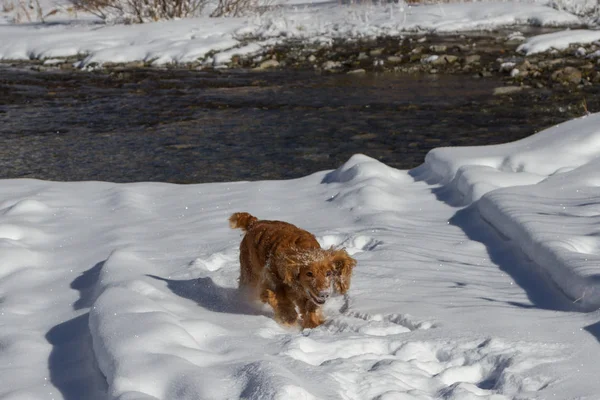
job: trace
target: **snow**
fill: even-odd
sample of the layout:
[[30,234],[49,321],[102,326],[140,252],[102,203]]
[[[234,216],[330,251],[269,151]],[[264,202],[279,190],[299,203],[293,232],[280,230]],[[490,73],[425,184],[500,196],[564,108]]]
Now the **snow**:
[[518,47],[517,51],[530,55],[545,52],[553,49],[562,50],[566,49],[572,44],[586,44],[595,42],[600,40],[600,31],[596,30],[589,30],[575,29],[539,35],[530,38],[524,43]]
[[[334,171],[321,171],[297,180],[176,185],[159,183],[51,182],[23,179],[0,181],[0,399],[79,399],[433,399],[598,398],[600,346],[600,113],[564,123],[517,142],[493,146],[432,149],[422,166],[410,171],[397,170],[366,156],[357,154]],[[448,4],[409,7],[400,3],[381,6],[291,2],[259,17],[220,19],[198,18],[138,25],[103,25],[89,16],[54,15],[48,24],[12,24],[6,17],[0,28],[0,59],[42,59],[50,66],[60,58],[81,55],[81,67],[112,62],[145,61],[154,65],[198,61],[220,67],[237,54],[254,54],[287,38],[300,38],[327,44],[336,37],[365,37],[421,31],[446,32],[496,28],[511,25],[571,26],[580,23],[578,17],[540,3],[497,2]],[[358,261],[350,294],[331,299],[326,306],[327,323],[315,329],[302,331],[279,327],[268,307],[249,304],[237,291],[240,232],[230,230],[226,219],[235,211],[247,211],[261,218],[287,220],[313,232],[323,246],[344,246]],[[526,39],[519,51],[529,54],[600,40],[597,30],[568,30]]]
[[598,217],[600,209],[595,199],[600,193],[600,115],[595,114],[565,123],[516,142],[479,148],[440,148],[430,152],[423,167],[429,179],[448,183],[453,188],[454,202],[465,204],[474,203],[484,219],[504,235],[516,243],[519,249],[538,265],[557,287],[577,306],[584,310],[600,309],[600,271],[597,254],[600,249]]
[[580,18],[565,11],[557,10],[541,3],[506,1],[479,2],[410,6],[402,2],[375,6],[366,4],[342,5],[330,2],[321,2],[297,4],[285,3],[261,15],[243,18],[214,18],[202,17],[137,25],[104,25],[88,15],[74,16],[62,12],[48,18],[48,24],[32,23],[22,24],[0,23],[0,60],[49,59],[71,57],[84,58],[79,67],[100,65],[109,62],[124,63],[136,61],[144,61],[157,66],[166,64],[198,62],[216,66],[226,64],[235,55],[250,55],[284,40],[295,38],[329,44],[333,38],[358,38],[405,34],[409,32],[450,32],[492,29],[509,26],[573,26],[581,24]]
[[[517,142],[494,146],[434,149],[421,167],[410,171],[396,170],[364,155],[356,155],[335,170],[318,172],[296,180],[176,185],[159,183],[51,182],[23,179],[0,181],[0,397],[4,399],[290,399],[431,399],[596,398],[600,388],[597,360],[600,353],[599,298],[600,113],[564,123]],[[239,232],[229,229],[227,218],[234,211],[248,211],[259,217],[286,220],[314,232],[323,246],[344,246],[358,261],[349,295],[332,298],[326,305],[327,323],[313,330],[286,329],[276,324],[268,307],[249,304],[237,292]]]

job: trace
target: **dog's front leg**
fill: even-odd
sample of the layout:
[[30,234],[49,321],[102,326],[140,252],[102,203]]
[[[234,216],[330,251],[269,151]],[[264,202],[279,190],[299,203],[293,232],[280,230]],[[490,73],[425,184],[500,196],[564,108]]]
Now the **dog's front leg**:
[[314,328],[322,324],[325,320],[321,308],[313,303],[312,301],[306,300],[301,308],[302,316],[302,328]]
[[275,290],[274,295],[274,300],[272,297],[268,303],[273,307],[275,314],[275,318],[280,324],[285,325],[293,325],[297,322],[298,316],[295,306],[294,302],[290,298],[289,294],[285,287],[280,287]]

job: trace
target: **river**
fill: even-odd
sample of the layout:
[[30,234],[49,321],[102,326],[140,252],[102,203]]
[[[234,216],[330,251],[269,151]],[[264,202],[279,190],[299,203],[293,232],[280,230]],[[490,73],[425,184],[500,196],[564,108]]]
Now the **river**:
[[565,120],[584,114],[584,98],[588,108],[598,107],[592,100],[599,97],[594,87],[578,91],[541,89],[526,91],[510,96],[493,96],[493,89],[503,84],[495,77],[478,79],[465,75],[412,75],[388,73],[357,75],[323,75],[313,72],[284,71],[262,72],[207,72],[180,70],[141,69],[87,72],[75,71],[34,71],[4,66],[0,70],[0,178],[30,178],[65,181],[95,180],[119,182],[152,181],[182,183],[295,178],[321,170],[336,168],[353,154],[363,153],[396,168],[409,169],[422,163],[427,150],[441,146],[483,145],[513,141]]

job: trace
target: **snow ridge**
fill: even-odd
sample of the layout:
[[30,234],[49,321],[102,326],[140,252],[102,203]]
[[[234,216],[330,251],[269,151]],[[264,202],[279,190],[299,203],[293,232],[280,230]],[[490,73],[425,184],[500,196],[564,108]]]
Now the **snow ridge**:
[[425,165],[414,171],[416,176],[445,184],[449,193],[448,198],[458,204],[473,204],[483,218],[504,235],[540,267],[577,308],[588,311],[600,308],[600,208],[598,200],[600,193],[600,114],[594,114],[564,123],[513,143],[492,146],[434,149],[427,155]]

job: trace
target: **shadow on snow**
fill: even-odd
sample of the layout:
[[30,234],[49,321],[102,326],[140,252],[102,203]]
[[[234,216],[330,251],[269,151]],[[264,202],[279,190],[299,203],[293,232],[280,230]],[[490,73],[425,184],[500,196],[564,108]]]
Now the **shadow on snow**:
[[[533,262],[528,259],[522,251],[514,246],[506,239],[491,225],[482,218],[474,204],[458,211],[449,221],[453,225],[462,229],[469,239],[484,244],[491,260],[495,264],[503,271],[510,275],[514,282],[524,290],[532,304],[509,301],[503,303],[522,308],[536,308],[560,311],[580,311],[577,306],[570,301],[541,269]],[[499,301],[489,298],[481,298],[490,301]]]
[[598,342],[600,343],[600,321],[599,321],[595,323],[584,327],[585,330],[595,337]]
[[[98,367],[93,349],[92,340],[88,325],[89,313],[87,312],[53,327],[46,333],[45,338],[53,346],[48,361],[51,384],[59,390],[65,400],[100,400],[106,398],[107,385],[104,377]],[[103,262],[100,262],[73,280],[69,287],[80,291],[80,297],[73,305],[74,310],[88,308],[93,304],[94,298],[93,293]]]
[[236,288],[227,288],[219,286],[209,277],[203,277],[186,280],[174,280],[152,275],[146,275],[149,277],[166,282],[168,288],[177,296],[194,301],[200,306],[210,311],[222,313],[257,315],[263,314]]

